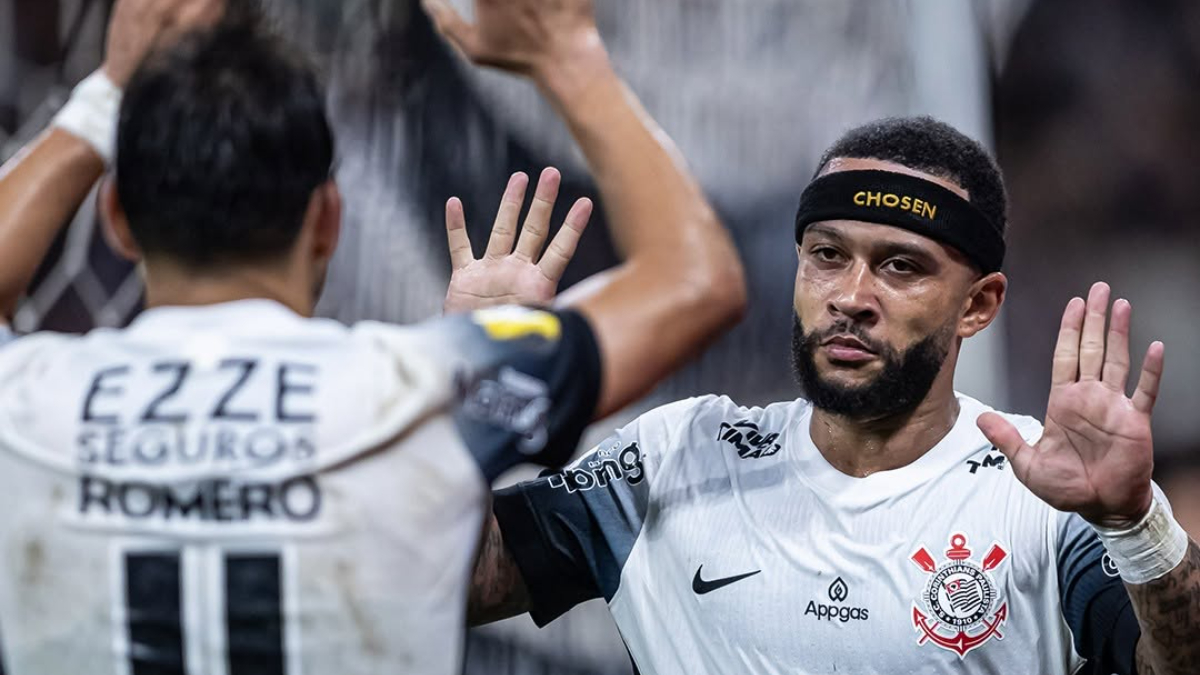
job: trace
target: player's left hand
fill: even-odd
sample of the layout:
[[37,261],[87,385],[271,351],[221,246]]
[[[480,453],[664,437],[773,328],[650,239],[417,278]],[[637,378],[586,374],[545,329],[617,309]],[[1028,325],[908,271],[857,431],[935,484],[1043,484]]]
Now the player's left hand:
[[422,4],[438,30],[461,54],[472,62],[538,78],[548,69],[562,68],[565,62],[580,56],[591,58],[604,49],[595,23],[592,0],[474,0],[474,24],[464,20],[447,0],[422,0]]
[[513,245],[529,179],[523,172],[511,177],[497,215],[485,256],[475,259],[468,236],[462,203],[455,197],[446,206],[447,233],[453,270],[444,306],[446,313],[475,310],[504,304],[547,305],[554,299],[560,280],[575,251],[592,213],[592,202],[583,198],[575,203],[559,231],[543,255],[543,246],[546,240],[561,180],[559,172],[551,167],[542,172],[534,198],[514,251]]
[[1042,438],[1030,447],[1012,424],[993,412],[981,416],[976,423],[986,436],[1009,460],[1015,474],[1034,494],[1060,511],[1076,512],[1093,524],[1114,527],[1133,525],[1148,512],[1152,498],[1151,475],[1153,467],[1151,416],[1163,371],[1164,348],[1161,342],[1151,344],[1145,357],[1137,387],[1132,397],[1124,395],[1129,368],[1129,337],[1131,306],[1126,300],[1115,301],[1106,340],[1105,327],[1111,290],[1105,283],[1093,285],[1086,302],[1076,297],[1065,308],[1053,360],[1052,383]]

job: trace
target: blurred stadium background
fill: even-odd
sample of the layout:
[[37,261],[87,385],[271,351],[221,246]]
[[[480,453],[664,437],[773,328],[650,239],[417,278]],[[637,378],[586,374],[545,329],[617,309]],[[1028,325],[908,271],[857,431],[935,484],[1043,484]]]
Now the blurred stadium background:
[[[900,114],[931,113],[994,145],[1006,173],[1012,200],[1008,272],[1012,285],[1002,323],[970,344],[958,388],[994,405],[1038,416],[1044,411],[1053,338],[1061,307],[1096,279],[1107,280],[1135,305],[1135,350],[1159,338],[1167,343],[1168,371],[1156,416],[1158,473],[1190,533],[1200,536],[1200,349],[1200,132],[1200,3],[1184,0],[1144,3],[1092,0],[595,0],[601,29],[620,71],[685,154],[737,238],[751,279],[752,313],[740,328],[639,407],[700,393],[721,392],[750,405],[796,396],[787,362],[794,255],[790,237],[794,207],[822,149],[844,129],[867,119]],[[416,321],[437,314],[449,271],[440,208],[451,193],[464,197],[477,244],[483,240],[508,173],[553,164],[564,170],[568,195],[595,194],[565,128],[527,83],[465,65],[439,42],[415,0],[265,0],[272,18],[315,56],[326,74],[339,144],[341,186],[347,198],[347,236],[319,311],[340,320]],[[0,159],[6,159],[44,127],[76,82],[99,64],[110,0],[0,0]],[[133,271],[106,252],[89,204],[66,231],[17,317],[18,329],[82,330],[125,323],[138,311],[142,289]],[[602,605],[591,602],[540,632],[524,617],[472,632],[466,672],[508,675],[628,673],[628,660]],[[615,259],[603,227],[592,227],[568,276],[568,284],[608,266]]]

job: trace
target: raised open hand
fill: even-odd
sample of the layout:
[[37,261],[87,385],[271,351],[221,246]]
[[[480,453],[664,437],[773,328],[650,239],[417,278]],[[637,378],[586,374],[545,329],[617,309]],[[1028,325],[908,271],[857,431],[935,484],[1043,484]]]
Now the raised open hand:
[[535,196],[514,249],[519,217],[528,185],[528,177],[523,173],[515,173],[510,179],[496,218],[486,253],[479,260],[474,257],[468,236],[462,202],[456,198],[449,199],[446,209],[446,225],[453,271],[444,305],[446,313],[480,309],[505,304],[546,305],[555,297],[560,280],[575,251],[592,213],[592,202],[585,198],[575,203],[546,251],[542,254],[561,180],[559,172],[551,167],[543,171],[535,192]]
[[423,0],[423,5],[440,33],[471,62],[495,67],[526,75],[535,75],[543,66],[553,65],[581,51],[603,49],[595,24],[591,0],[475,0],[475,23],[465,21],[446,0]]
[[1009,459],[1015,474],[1032,492],[1058,510],[1076,512],[1094,524],[1121,528],[1136,523],[1149,509],[1152,497],[1153,445],[1151,431],[1151,417],[1165,363],[1163,343],[1150,344],[1133,397],[1126,397],[1125,388],[1130,367],[1128,342],[1132,307],[1126,300],[1115,301],[1106,340],[1105,326],[1111,289],[1101,282],[1092,287],[1086,302],[1076,297],[1069,302],[1063,316],[1053,362],[1052,383],[1042,438],[1032,446],[1026,444],[1014,426],[998,415],[989,412],[978,419],[979,428]]

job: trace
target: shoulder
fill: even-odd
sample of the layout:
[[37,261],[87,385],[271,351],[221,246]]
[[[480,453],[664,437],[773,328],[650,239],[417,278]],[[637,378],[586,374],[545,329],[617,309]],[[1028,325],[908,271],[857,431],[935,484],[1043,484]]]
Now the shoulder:
[[646,451],[665,456],[672,454],[683,448],[693,449],[730,443],[741,453],[769,452],[778,448],[778,440],[785,431],[796,426],[795,422],[807,412],[809,404],[801,399],[771,404],[765,407],[749,407],[741,405],[724,395],[707,395],[677,401],[649,411],[636,420],[638,435]]
[[[24,374],[34,372],[49,359],[60,359],[65,351],[77,346],[86,338],[77,335],[49,332],[40,332],[18,337],[4,326],[0,331],[0,384],[10,384],[17,380]],[[106,333],[111,331],[94,331],[93,333]]]
[[1015,427],[1027,443],[1033,444],[1040,438],[1043,432],[1043,426],[1041,421],[1031,416],[1007,412],[999,410],[965,395],[959,394],[958,398],[960,405],[960,420],[972,429],[972,435],[978,438],[978,454],[994,453],[999,451],[975,428],[976,420],[985,413],[994,413],[1001,416]]
[[1014,426],[1028,444],[1035,444],[1043,432],[1042,423],[1034,417],[1002,411],[960,394],[958,398],[961,407],[959,421],[953,433],[962,446],[954,449],[948,469],[956,476],[966,472],[970,477],[968,484],[981,500],[989,495],[1000,503],[1008,504],[1006,513],[1018,517],[1028,525],[1035,525],[1039,530],[1052,521],[1052,508],[1030,491],[1016,476],[1009,465],[1007,457],[986,438],[976,425],[976,420],[985,413],[996,413]]
[[1042,422],[1036,418],[1031,416],[1000,410],[967,396],[960,394],[958,396],[963,413],[971,416],[973,421],[981,415],[989,412],[998,414],[1014,425],[1026,440],[1031,442],[1038,439],[1041,435],[1043,427]]
[[82,348],[89,336],[41,332],[19,337],[0,348],[0,448],[42,461],[59,462],[68,470],[70,466],[58,452],[45,452],[47,445],[41,440],[50,436],[60,440],[70,427],[76,409],[72,403],[77,398],[82,385],[79,378],[71,376],[83,365],[91,362]]
[[671,420],[679,422],[709,423],[734,419],[758,423],[785,423],[805,413],[811,405],[802,399],[773,403],[765,407],[749,406],[740,405],[725,395],[710,394],[676,401],[651,410],[640,417],[639,421],[650,419]]

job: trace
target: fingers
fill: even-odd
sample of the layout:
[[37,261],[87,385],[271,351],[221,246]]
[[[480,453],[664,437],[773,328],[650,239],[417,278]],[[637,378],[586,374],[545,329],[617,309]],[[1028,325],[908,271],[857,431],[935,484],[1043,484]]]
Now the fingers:
[[1165,350],[1163,343],[1156,341],[1150,345],[1144,360],[1137,387],[1132,399],[1132,403],[1137,410],[1147,414],[1151,413],[1156,401],[1162,376],[1164,370]]
[[1114,303],[1106,344],[1102,378],[1103,383],[1114,391],[1124,393],[1129,371],[1129,334],[1132,309],[1128,300],[1120,299]]
[[422,6],[430,17],[439,33],[445,37],[455,49],[469,58],[478,51],[476,46],[478,41],[477,33],[475,27],[464,20],[452,6],[444,0],[422,0]]
[[1076,380],[1078,373],[1080,336],[1085,310],[1085,302],[1080,298],[1076,297],[1069,302],[1064,311],[1054,353],[1052,371],[1052,388],[1072,383]]
[[516,172],[510,179],[500,205],[485,256],[489,258],[497,258],[505,256],[512,252],[518,221],[525,196],[528,183],[528,176],[521,172]]
[[556,282],[561,278],[574,255],[581,237],[587,226],[593,211],[593,203],[584,197],[574,204],[562,227],[552,241],[538,266],[546,277]]
[[1095,380],[1101,378],[1105,349],[1104,337],[1110,292],[1109,286],[1101,281],[1092,286],[1088,296],[1079,349],[1079,381]]
[[163,27],[156,39],[154,45],[155,49],[172,44],[193,31],[215,25],[223,16],[225,8],[225,0],[185,0],[178,3],[171,13],[163,17]]
[[537,186],[534,199],[522,229],[515,252],[516,257],[526,262],[532,262],[538,258],[549,230],[551,217],[558,194],[562,176],[553,168],[546,168],[542,173]]
[[1028,473],[1029,465],[1034,455],[1034,451],[1026,442],[1014,425],[1000,415],[993,412],[982,414],[976,421],[978,427],[989,441],[1007,457],[1017,478],[1023,482]]
[[474,262],[474,258],[466,226],[464,209],[462,202],[455,196],[446,203],[446,225],[452,269],[456,271]]
[[188,0],[176,16],[175,25],[188,30],[195,28],[215,25],[224,14],[226,4],[226,0]]

